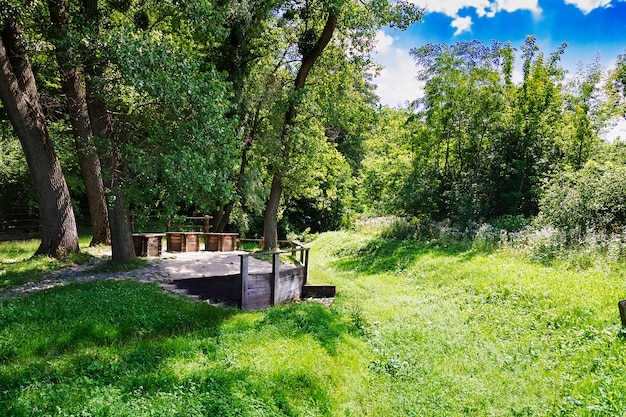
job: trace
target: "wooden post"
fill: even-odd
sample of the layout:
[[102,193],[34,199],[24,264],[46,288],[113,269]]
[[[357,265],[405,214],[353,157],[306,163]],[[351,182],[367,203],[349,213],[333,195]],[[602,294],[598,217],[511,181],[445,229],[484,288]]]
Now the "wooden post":
[[621,322],[623,327],[626,327],[626,300],[622,300],[618,302],[619,312],[620,312]]
[[304,261],[303,280],[303,284],[307,284],[309,268],[309,248],[305,248],[303,252],[304,252]]
[[273,253],[273,261],[272,278],[270,283],[271,287],[271,305],[275,305],[279,303],[277,303],[277,297],[280,293],[277,289],[279,279],[280,271],[280,253]]
[[240,267],[241,275],[241,309],[244,310],[248,309],[247,291],[248,277],[248,271],[249,259],[247,254],[241,254],[241,263]]
[[211,216],[207,215],[205,215],[204,218],[204,233],[209,233],[210,227],[211,227],[209,223],[210,223]]

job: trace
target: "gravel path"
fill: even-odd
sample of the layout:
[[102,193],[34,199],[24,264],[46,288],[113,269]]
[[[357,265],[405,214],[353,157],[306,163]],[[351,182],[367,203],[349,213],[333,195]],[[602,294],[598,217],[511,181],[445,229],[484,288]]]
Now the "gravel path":
[[[77,282],[83,282],[97,280],[132,280],[148,283],[166,283],[178,278],[184,278],[231,275],[239,273],[240,263],[240,252],[205,252],[207,251],[179,253],[164,252],[160,258],[147,258],[149,266],[145,268],[128,271],[105,273],[95,273],[91,271],[99,263],[109,259],[111,255],[109,247],[100,247],[96,248],[89,248],[88,252],[94,256],[93,261],[82,265],[77,265],[60,269],[34,283],[29,283],[7,291],[0,294],[0,299],[33,292]],[[269,263],[250,258],[250,271],[272,271]]]

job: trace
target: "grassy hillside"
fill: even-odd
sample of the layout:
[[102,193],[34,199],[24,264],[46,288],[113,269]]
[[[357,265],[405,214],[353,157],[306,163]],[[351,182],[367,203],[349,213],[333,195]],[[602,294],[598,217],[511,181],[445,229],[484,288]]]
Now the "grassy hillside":
[[[626,345],[621,335],[617,301],[626,297],[625,269],[601,264],[582,271],[536,264],[502,251],[483,255],[463,246],[441,247],[383,239],[374,234],[338,232],[321,235],[313,244],[311,282],[337,284],[338,296],[330,309],[315,303],[294,304],[256,312],[226,310],[162,293],[157,286],[129,281],[98,281],[78,283],[0,301],[0,416],[341,416],[568,415],[626,415]],[[6,289],[41,276],[41,259],[26,260],[26,250],[1,244],[0,249],[0,280]]]

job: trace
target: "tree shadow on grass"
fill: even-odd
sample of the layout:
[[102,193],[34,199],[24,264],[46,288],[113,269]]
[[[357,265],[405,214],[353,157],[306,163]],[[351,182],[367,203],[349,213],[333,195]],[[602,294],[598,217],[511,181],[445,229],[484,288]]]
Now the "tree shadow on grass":
[[379,238],[365,242],[361,247],[352,247],[339,250],[335,254],[339,259],[332,263],[333,267],[345,271],[355,271],[366,274],[373,275],[393,271],[408,269],[415,261],[424,256],[451,257],[462,257],[466,260],[477,254],[471,250],[471,244],[464,242],[452,242],[445,244],[430,244],[406,240]]
[[27,259],[23,259],[13,262],[8,262],[0,263],[0,296],[5,292],[25,284],[42,282],[43,277],[62,268],[82,264],[93,261],[94,257],[85,253],[78,254],[72,254],[62,259],[58,259],[44,255],[39,255],[33,256]]
[[[158,287],[130,281],[96,281],[69,285],[23,296],[0,300],[0,406],[0,415],[22,416],[55,414],[128,415],[146,407],[157,410],[155,415],[234,415],[243,416],[268,415],[300,415],[302,403],[325,416],[331,404],[331,394],[325,380],[315,372],[285,368],[262,372],[252,367],[236,366],[228,360],[219,344],[224,332],[238,333],[236,329],[224,330],[222,323],[242,314],[243,329],[265,334],[268,326],[279,328],[288,338],[311,336],[330,353],[335,352],[339,341],[350,325],[343,324],[340,314],[315,303],[303,303],[272,308],[258,314],[219,308],[185,298],[164,294]],[[246,320],[259,314],[262,320]],[[99,410],[100,406],[110,409],[109,413]],[[190,409],[202,411],[193,414]]]

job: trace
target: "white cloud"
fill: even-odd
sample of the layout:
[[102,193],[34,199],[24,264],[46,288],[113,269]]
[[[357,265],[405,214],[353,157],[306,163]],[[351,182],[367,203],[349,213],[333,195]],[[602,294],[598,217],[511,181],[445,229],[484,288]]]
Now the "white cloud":
[[527,0],[498,0],[494,3],[496,4],[495,10],[500,11],[513,12],[521,10],[528,10],[537,15],[541,14],[542,10],[538,4],[538,0],[529,1]]
[[488,13],[488,10],[491,11],[491,2],[488,0],[450,0],[446,1],[438,0],[411,0],[411,2],[420,7],[424,7],[426,12],[426,13],[435,12],[442,13],[451,17],[456,17],[461,9],[466,8],[472,8],[476,9],[479,15]]
[[376,34],[376,52],[384,54],[384,53],[388,52],[394,41],[394,37],[387,35],[384,31],[380,30]]
[[626,140],[626,119],[618,119],[611,125],[604,129],[601,135],[603,139],[609,142],[615,142],[618,138],[622,140]]
[[[438,0],[409,0],[414,4],[425,9],[426,13],[436,12],[444,14],[454,19],[450,25],[456,29],[455,36],[470,30],[472,22],[470,17],[460,17],[459,12],[463,9],[474,9],[478,17],[483,17],[492,18],[499,12],[505,11],[510,12],[521,10],[527,10],[531,12],[536,16],[540,15],[542,11],[538,4],[538,0],[450,0],[446,1]],[[589,2],[609,1],[611,0],[587,0]],[[586,0],[566,0],[582,2]]]
[[411,57],[408,50],[394,47],[393,42],[394,38],[379,31],[377,35],[378,42],[374,58],[375,61],[384,67],[384,68],[374,80],[377,87],[376,93],[380,98],[381,104],[391,107],[395,107],[402,106],[423,96],[423,84],[416,80],[417,72],[418,71],[414,61]]
[[[424,7],[427,13],[432,12],[439,12],[451,17],[457,16],[460,10],[465,8],[470,9],[475,9],[478,17],[494,17],[496,13],[501,11],[512,12],[520,10],[528,10],[536,14],[541,13],[541,9],[538,4],[538,0],[449,0],[445,1],[439,0],[411,0],[411,2],[420,7]],[[575,1],[582,2],[586,0],[566,0],[567,1]],[[597,1],[611,1],[609,0],[594,0]]]
[[580,9],[585,15],[597,8],[603,8],[610,7],[611,3],[611,0],[565,0],[565,3],[573,5]]
[[467,32],[471,31],[472,22],[472,18],[468,16],[466,17],[462,17],[456,16],[450,25],[456,29],[454,36],[456,36],[462,33],[467,31]]

